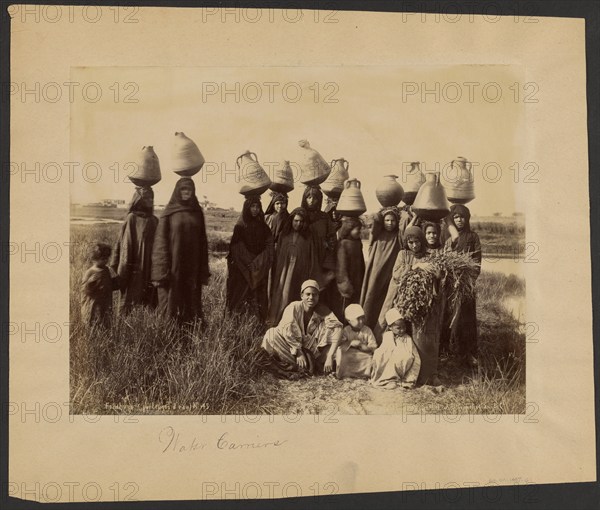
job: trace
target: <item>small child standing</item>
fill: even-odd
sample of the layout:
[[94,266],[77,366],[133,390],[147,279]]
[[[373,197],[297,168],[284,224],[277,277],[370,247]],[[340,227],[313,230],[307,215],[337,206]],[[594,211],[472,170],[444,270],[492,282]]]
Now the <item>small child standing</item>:
[[96,326],[101,325],[106,327],[110,326],[112,314],[113,291],[119,289],[118,276],[112,274],[110,269],[107,266],[111,253],[111,247],[103,243],[98,243],[93,247],[90,258],[93,264],[91,268],[87,270],[82,279],[81,288],[82,297],[81,306],[82,322],[88,326]]
[[398,384],[407,389],[415,387],[421,364],[419,355],[410,335],[406,331],[406,322],[396,308],[392,308],[384,316],[389,329],[384,333],[381,346],[376,349],[373,355],[373,367],[371,379],[371,385],[387,389],[395,389]]
[[369,379],[371,374],[373,353],[377,347],[376,339],[371,329],[365,325],[365,312],[359,304],[352,304],[345,308],[344,315],[349,324],[344,327],[340,341],[332,345],[328,357],[329,366],[331,367],[333,359],[336,354],[336,375],[338,379],[347,378],[358,378]]

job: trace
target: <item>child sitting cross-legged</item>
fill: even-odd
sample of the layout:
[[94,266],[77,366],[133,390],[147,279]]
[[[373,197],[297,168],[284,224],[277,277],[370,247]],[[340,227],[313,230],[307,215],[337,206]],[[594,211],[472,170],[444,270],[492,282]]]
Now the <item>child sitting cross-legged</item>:
[[371,378],[371,385],[386,389],[395,389],[399,384],[404,388],[413,388],[417,380],[421,363],[419,355],[411,337],[406,330],[407,324],[397,309],[392,308],[384,315],[388,328],[383,335],[382,344],[375,351],[373,355],[373,368]]
[[371,329],[365,325],[365,313],[361,306],[357,304],[348,305],[344,312],[345,317],[349,324],[344,327],[339,343],[332,344],[325,367],[325,371],[331,371],[334,357],[336,361],[336,377],[340,379],[345,378],[362,378],[367,379],[371,376],[372,358],[373,352],[377,346],[376,340]]

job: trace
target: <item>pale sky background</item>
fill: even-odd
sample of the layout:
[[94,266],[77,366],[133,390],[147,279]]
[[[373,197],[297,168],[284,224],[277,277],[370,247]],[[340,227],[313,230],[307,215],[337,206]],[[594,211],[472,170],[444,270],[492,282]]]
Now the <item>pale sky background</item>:
[[[209,67],[178,68],[150,67],[118,67],[72,68],[71,79],[82,84],[96,82],[102,91],[102,98],[96,102],[77,100],[71,104],[71,158],[82,165],[95,161],[102,170],[100,181],[93,183],[86,182],[78,170],[71,188],[71,202],[86,203],[108,198],[131,199],[134,184],[123,181],[128,173],[124,164],[136,160],[137,153],[144,145],[152,145],[161,161],[162,181],[154,186],[156,204],[168,202],[178,176],[170,170],[171,148],[175,131],[182,131],[196,142],[208,163],[194,178],[199,198],[205,195],[220,206],[240,209],[243,199],[239,192],[234,173],[236,158],[248,149],[256,153],[260,162],[294,161],[298,152],[298,140],[305,139],[328,160],[343,157],[350,162],[350,177],[360,179],[369,213],[379,209],[374,190],[384,175],[397,174],[402,184],[402,170],[411,161],[421,161],[426,169],[446,164],[459,155],[479,164],[475,169],[475,200],[468,205],[475,215],[484,216],[499,212],[508,215],[525,208],[515,203],[514,172],[508,168],[516,162],[522,169],[526,134],[523,98],[524,71],[519,67],[503,65],[468,65],[445,67],[378,67],[372,66],[223,68]],[[252,104],[241,93],[239,103],[233,94],[221,97],[224,87],[233,90],[237,81],[252,101],[258,88],[246,85],[252,81],[260,84],[261,99]],[[291,83],[301,86],[302,98],[296,103],[284,99],[282,88]],[[290,209],[299,205],[304,184],[298,183],[290,196]],[[487,101],[482,91],[489,82],[498,84],[487,89],[490,99],[500,89],[503,97],[497,102]],[[434,94],[428,94],[422,101],[421,89],[434,90],[437,82],[440,92],[438,103]],[[202,95],[210,81],[219,89],[215,95]],[[513,85],[517,81],[521,89],[520,102],[515,102]],[[482,170],[486,164],[495,182],[486,182]],[[472,103],[465,82],[476,82]],[[269,102],[269,89],[265,82],[275,82],[273,102]],[[226,168],[228,173],[206,174],[208,169]],[[419,90],[415,95],[402,95],[411,85]],[[461,99],[452,104],[458,89],[451,82],[457,83],[462,94]],[[286,90],[293,99],[297,89],[291,84]],[[328,94],[339,102],[329,103],[324,101]],[[138,103],[124,102],[129,93]],[[115,168],[121,168],[117,184]],[[263,195],[263,206],[267,205],[269,197]]]

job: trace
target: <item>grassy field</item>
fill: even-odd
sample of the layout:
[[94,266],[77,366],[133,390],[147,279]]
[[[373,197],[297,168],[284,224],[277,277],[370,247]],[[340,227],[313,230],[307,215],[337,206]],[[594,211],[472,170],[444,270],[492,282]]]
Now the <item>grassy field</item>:
[[475,372],[462,370],[451,359],[442,361],[440,376],[446,387],[444,391],[426,386],[412,391],[385,391],[371,388],[366,381],[354,380],[337,381],[332,375],[299,381],[282,381],[258,372],[255,364],[264,327],[248,316],[224,316],[226,266],[222,254],[229,240],[218,231],[207,229],[212,252],[210,261],[212,277],[203,300],[209,326],[201,332],[197,324],[179,328],[173,322],[160,319],[146,310],[138,309],[125,318],[115,317],[111,332],[86,331],[81,324],[79,282],[89,263],[86,256],[92,242],[114,243],[119,229],[119,224],[95,225],[72,225],[71,230],[71,291],[70,386],[73,413],[105,414],[118,413],[153,414],[240,414],[337,413],[382,414],[434,412],[456,413],[523,413],[525,408],[525,336],[518,321],[503,304],[507,300],[524,300],[525,282],[513,276],[483,272],[478,282],[478,309],[481,367]]

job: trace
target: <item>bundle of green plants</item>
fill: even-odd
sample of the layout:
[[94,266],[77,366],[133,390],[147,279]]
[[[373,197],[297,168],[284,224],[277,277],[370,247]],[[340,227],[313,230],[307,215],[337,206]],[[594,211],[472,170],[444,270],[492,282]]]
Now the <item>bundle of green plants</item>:
[[406,320],[410,321],[415,328],[421,329],[433,305],[434,300],[444,296],[451,315],[455,315],[463,301],[474,297],[476,280],[480,266],[469,254],[453,252],[439,252],[430,255],[420,261],[419,266],[404,273],[398,284],[398,289],[393,304]]

